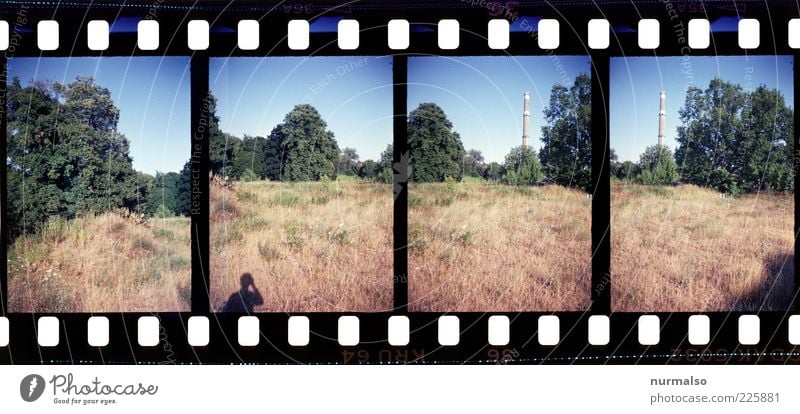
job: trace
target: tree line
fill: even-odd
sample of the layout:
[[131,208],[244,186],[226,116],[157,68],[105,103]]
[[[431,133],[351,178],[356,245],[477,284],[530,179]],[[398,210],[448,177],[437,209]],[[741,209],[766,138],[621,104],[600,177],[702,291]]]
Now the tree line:
[[475,148],[465,152],[460,136],[441,108],[433,103],[424,103],[410,113],[408,119],[408,143],[410,151],[409,180],[420,182],[441,182],[449,178],[459,181],[465,176],[481,178],[490,181],[514,185],[553,184],[589,190],[591,182],[591,78],[583,73],[574,79],[573,84],[568,86],[557,84],[552,87],[548,104],[544,109],[545,124],[542,128],[542,148],[538,152],[530,146],[518,146],[511,148],[503,163],[492,162],[486,163],[483,154]]
[[[419,182],[442,182],[448,179],[460,181],[464,176],[478,177],[491,181],[517,185],[545,183],[588,189],[591,179],[591,78],[587,75],[579,75],[570,86],[555,85],[552,89],[548,106],[544,110],[546,124],[542,128],[542,149],[539,153],[530,147],[517,146],[511,149],[502,164],[496,162],[486,163],[482,153],[475,149],[465,151],[460,137],[442,109],[434,103],[422,103],[408,115],[409,180]],[[210,166],[212,172],[232,180],[315,181],[323,178],[334,179],[339,175],[353,176],[368,180],[388,183],[392,181],[392,145],[388,145],[378,160],[362,160],[354,148],[340,149],[333,134],[316,109],[308,104],[296,105],[266,137],[252,136],[236,137],[221,130],[216,109],[216,99],[210,95]]]
[[684,105],[679,111],[681,123],[677,130],[677,149],[673,152],[669,147],[656,145],[646,148],[638,163],[630,161],[620,162],[612,149],[610,174],[617,179],[657,185],[684,183],[713,188],[719,191],[732,194],[759,192],[791,192],[794,188],[794,170],[793,109],[789,108],[780,92],[762,85],[748,92],[739,85],[714,78],[704,90],[693,86],[688,89]]
[[13,79],[7,91],[7,154],[6,158],[7,188],[7,220],[10,238],[38,231],[50,216],[59,216],[67,219],[124,208],[148,216],[190,215],[190,172],[188,161],[181,172],[158,173],[154,176],[134,170],[129,150],[129,140],[117,130],[120,110],[115,106],[108,89],[97,84],[93,78],[80,76],[68,84],[35,81],[24,87],[18,78]]
[[220,119],[216,112],[216,99],[212,94],[209,98],[210,106],[210,169],[213,173],[231,180],[251,181],[260,180],[285,181],[315,181],[323,178],[336,179],[338,175],[353,176],[363,179],[391,183],[393,174],[392,165],[392,146],[388,145],[378,160],[361,160],[355,149],[351,148],[340,149],[333,133],[327,129],[327,124],[316,109],[308,104],[296,105],[266,137],[246,135],[240,138],[222,131],[219,125]]

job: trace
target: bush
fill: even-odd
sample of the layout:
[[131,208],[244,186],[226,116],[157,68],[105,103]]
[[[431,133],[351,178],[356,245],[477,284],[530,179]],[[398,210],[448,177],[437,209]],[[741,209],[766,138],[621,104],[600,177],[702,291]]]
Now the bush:
[[167,208],[164,204],[160,204],[157,208],[153,215],[153,216],[157,218],[161,218],[170,217],[174,215],[174,213]]
[[248,168],[242,173],[241,178],[240,176],[241,181],[250,182],[259,180],[260,178],[252,169]]

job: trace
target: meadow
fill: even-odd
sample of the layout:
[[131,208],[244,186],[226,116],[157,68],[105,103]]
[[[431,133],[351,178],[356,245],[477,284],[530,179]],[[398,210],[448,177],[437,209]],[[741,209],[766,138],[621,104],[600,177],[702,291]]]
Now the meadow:
[[188,311],[191,306],[191,276],[190,221],[189,217],[151,218],[145,224],[110,212],[98,215],[66,220],[56,216],[49,219],[39,233],[20,236],[10,245],[8,253],[8,282],[9,312],[161,312]]
[[357,180],[341,176],[337,181],[324,180],[317,182],[272,182],[268,181],[236,182],[229,186],[212,181],[211,194],[211,222],[210,293],[212,310],[219,311],[227,299],[240,288],[240,277],[245,273],[250,273],[264,300],[264,304],[255,308],[255,312],[320,312],[353,311],[369,312],[390,310],[393,305],[393,208],[392,185]]
[[409,309],[413,311],[447,312],[520,311],[580,311],[590,307],[591,263],[591,200],[585,192],[557,186],[514,186],[495,184],[467,179],[460,183],[409,184]]
[[612,310],[644,312],[762,311],[786,311],[790,305],[794,290],[794,203],[792,194],[755,194],[732,197],[711,190],[689,185],[675,186],[651,186],[614,183],[612,187],[611,236]]

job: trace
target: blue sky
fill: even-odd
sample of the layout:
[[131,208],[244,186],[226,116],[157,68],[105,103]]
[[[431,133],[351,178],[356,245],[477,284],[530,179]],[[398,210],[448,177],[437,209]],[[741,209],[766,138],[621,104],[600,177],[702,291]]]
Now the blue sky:
[[218,100],[217,111],[223,131],[242,138],[243,134],[266,137],[295,105],[309,103],[318,110],[337,140],[340,149],[347,147],[355,148],[361,160],[378,159],[380,155],[393,140],[392,57],[318,57],[214,58],[210,60],[210,88]]
[[590,61],[588,56],[552,56],[443,57],[409,57],[408,62],[408,112],[417,108],[422,102],[433,102],[443,108],[455,131],[459,133],[466,150],[477,149],[482,152],[487,162],[502,162],[512,147],[522,145],[523,92],[527,90],[531,95],[531,145],[538,150],[541,146],[541,128],[544,124],[543,108],[548,104],[551,90],[555,84],[571,85],[579,74],[590,74]]
[[611,58],[610,77],[610,145],[615,151],[620,161],[637,161],[646,147],[657,144],[659,100],[659,93],[662,88],[666,91],[666,121],[665,144],[674,150],[676,146],[677,127],[681,124],[678,112],[684,103],[687,88],[693,85],[706,90],[710,81],[716,77],[741,85],[744,90],[752,90],[763,84],[770,88],[776,88],[782,93],[788,106],[793,107],[793,65],[791,56],[727,56],[717,57],[696,56],[692,57],[627,57]]
[[87,57],[65,58],[13,58],[8,61],[8,83],[16,76],[25,86],[32,80],[70,83],[78,76],[94,76],[98,84],[108,88],[114,101],[121,112],[117,130],[130,140],[130,152],[135,169],[147,173],[179,171],[190,156],[190,84],[189,59],[185,57]]

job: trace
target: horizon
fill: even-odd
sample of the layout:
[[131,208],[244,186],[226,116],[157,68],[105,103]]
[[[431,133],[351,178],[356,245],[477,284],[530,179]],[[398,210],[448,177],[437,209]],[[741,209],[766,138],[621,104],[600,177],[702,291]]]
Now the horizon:
[[117,131],[126,137],[130,144],[129,152],[135,170],[149,174],[179,172],[190,158],[191,146],[190,126],[189,57],[63,57],[30,58],[9,58],[6,82],[9,86],[16,76],[24,87],[39,81],[69,84],[79,76],[92,76],[97,84],[109,90],[113,101],[120,113]]
[[530,92],[531,109],[529,145],[538,152],[541,148],[542,127],[544,123],[543,109],[548,105],[553,86],[560,84],[569,88],[580,74],[591,75],[591,61],[587,55],[552,55],[548,56],[430,57],[408,57],[408,112],[414,111],[422,102],[432,102],[441,107],[453,125],[453,130],[459,133],[465,150],[477,149],[483,154],[486,163],[495,162],[502,163],[512,148],[522,144],[523,109],[523,92]]
[[[663,57],[614,57],[610,59],[609,99],[610,105],[609,125],[610,135],[610,148],[615,151],[619,162],[630,161],[637,162],[646,147],[657,144],[658,126],[659,94],[663,89],[666,93],[666,122],[664,145],[675,151],[677,147],[677,128],[681,125],[678,110],[684,107],[687,88],[693,85],[705,91],[712,79],[717,78],[739,85],[746,91],[751,91],[762,85],[780,92],[787,107],[793,109],[794,87],[792,56],[719,56]],[[641,88],[641,85],[654,85],[652,89]]]
[[315,56],[311,57],[253,57],[211,58],[209,64],[209,88],[217,100],[217,111],[222,132],[241,138],[245,135],[267,137],[270,133],[297,104],[310,104],[319,112],[329,131],[333,132],[340,151],[347,147],[355,148],[360,160],[378,160],[387,146],[393,143],[393,94],[392,61],[390,56]]

